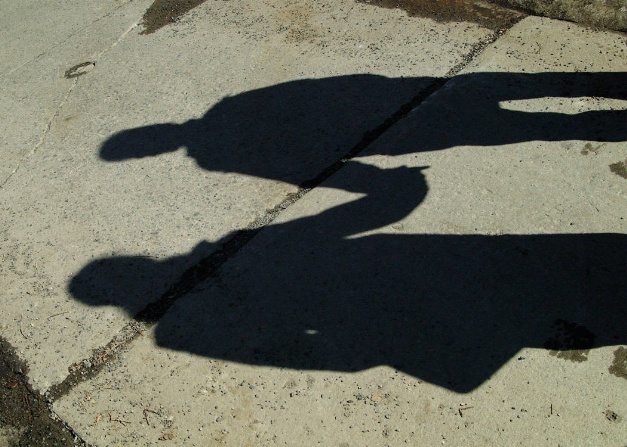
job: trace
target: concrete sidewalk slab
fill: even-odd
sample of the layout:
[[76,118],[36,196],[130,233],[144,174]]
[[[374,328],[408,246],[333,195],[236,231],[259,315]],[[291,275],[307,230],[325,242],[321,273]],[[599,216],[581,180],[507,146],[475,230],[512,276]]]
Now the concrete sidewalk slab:
[[97,59],[113,45],[136,20],[142,9],[141,2],[118,1],[105,3],[98,1],[53,1],[44,3],[35,1],[14,2],[4,1],[1,7],[3,13],[0,39],[3,43],[0,53],[0,90],[3,99],[0,103],[2,141],[1,146],[3,161],[0,171],[0,187],[4,184],[20,165],[21,160],[28,157],[42,145],[48,130],[58,111],[72,89],[73,83],[64,78],[65,71],[76,64]]
[[[627,42],[626,37],[547,19],[529,18],[516,25],[459,74],[330,179],[293,205],[221,268],[217,275],[180,300],[150,332],[142,335],[97,377],[78,385],[54,404],[54,410],[88,442],[97,445],[154,445],[165,439],[174,445],[434,445],[623,445],[627,410],[625,356],[627,309],[625,179],[609,167],[625,159],[625,66],[620,51]],[[83,282],[74,297],[99,309],[100,303]],[[135,257],[145,273],[162,272],[163,264]],[[111,289],[125,289],[127,282],[111,279]],[[93,280],[98,264],[82,279]],[[132,312],[124,300],[115,304]]]
[[[5,182],[0,190],[3,318],[1,333],[30,365],[30,381],[41,392],[65,378],[70,365],[89,357],[94,349],[105,345],[129,319],[115,304],[123,298],[131,315],[164,293],[185,269],[216,249],[233,230],[247,226],[348,150],[428,85],[465,59],[476,45],[493,36],[491,31],[469,23],[446,25],[388,10],[351,2],[205,2],[173,24],[147,36],[137,24],[150,2],[130,2],[98,21],[96,27],[77,31],[56,47],[3,78],[7,96],[31,98],[7,103],[17,121],[32,115],[33,124],[23,137],[15,123],[8,122],[9,159],[19,160],[19,170],[3,174]],[[95,285],[92,293],[99,299],[105,294],[112,305],[96,309],[75,300],[67,290],[73,277],[93,263],[100,278],[128,278],[124,298],[110,294],[109,281]],[[63,71],[86,60],[96,65],[84,76],[66,79]],[[137,256],[146,261],[163,261],[161,270],[146,277]],[[46,69],[46,75],[19,79],[13,77]],[[126,257],[130,264],[107,263],[111,257]],[[37,104],[46,104],[43,113],[32,114]]]

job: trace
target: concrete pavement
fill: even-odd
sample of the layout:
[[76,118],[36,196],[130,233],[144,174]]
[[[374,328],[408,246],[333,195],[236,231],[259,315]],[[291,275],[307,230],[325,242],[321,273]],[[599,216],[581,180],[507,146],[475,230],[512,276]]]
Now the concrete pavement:
[[[146,13],[164,2],[116,1],[105,6],[80,2],[67,10],[7,7],[8,47],[2,65],[4,160],[1,182],[2,336],[28,366],[28,382],[80,441],[92,445],[288,445],[513,444],[624,445],[626,398],[626,331],[627,47],[626,35],[507,11],[494,14],[502,22],[440,21],[357,2],[192,2],[163,26],[150,28]],[[84,75],[66,78],[69,69],[86,62]],[[66,20],[47,23],[57,13]]]

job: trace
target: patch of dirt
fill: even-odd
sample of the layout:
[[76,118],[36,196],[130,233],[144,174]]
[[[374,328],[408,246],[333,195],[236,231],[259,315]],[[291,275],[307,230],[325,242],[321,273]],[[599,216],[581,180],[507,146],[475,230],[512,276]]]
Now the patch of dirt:
[[614,360],[612,364],[609,368],[609,372],[617,377],[627,379],[627,347],[618,347],[614,352]]
[[465,21],[475,23],[493,30],[496,30],[513,23],[525,15],[520,12],[481,0],[356,0],[362,3],[378,6],[390,9],[402,9],[410,16],[415,16],[429,18],[439,22],[454,22]]
[[9,447],[41,446],[64,447],[84,445],[80,439],[76,439],[73,433],[59,421],[54,419],[46,403],[45,398],[33,390],[27,382],[27,367],[17,356],[14,349],[9,343],[0,338],[0,432],[11,434],[3,439]]
[[627,160],[623,161],[625,162],[619,162],[609,165],[610,171],[617,175],[618,175],[623,178],[627,179]]
[[150,34],[167,25],[176,22],[182,16],[188,12],[206,1],[207,0],[155,0],[145,13],[141,23],[145,29],[139,34]]

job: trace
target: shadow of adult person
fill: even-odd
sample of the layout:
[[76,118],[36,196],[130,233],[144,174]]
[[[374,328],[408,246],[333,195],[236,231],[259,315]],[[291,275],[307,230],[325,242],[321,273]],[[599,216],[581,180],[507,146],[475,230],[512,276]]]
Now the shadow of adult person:
[[[429,85],[441,84],[444,80],[435,78],[409,78],[393,79],[371,75],[354,75],[330,78],[298,80],[247,92],[223,99],[215,105],[200,119],[193,119],[181,124],[165,123],[125,130],[110,137],[100,148],[101,159],[112,162],[157,155],[185,147],[188,155],[196,160],[199,166],[209,171],[232,172],[282,181],[299,185],[313,177],[359,142],[366,130],[373,129],[402,104],[402,98],[410,98]],[[530,112],[503,108],[502,103],[535,99],[595,97],[627,99],[627,73],[476,73],[456,76],[436,95],[445,110],[438,115],[438,121],[426,118],[424,131],[414,136],[409,147],[395,146],[393,154],[446,149],[457,146],[485,146],[510,144],[528,141],[559,141],[566,140],[621,141],[627,140],[627,110],[590,110],[568,113],[547,110]]]
[[[479,235],[395,234],[362,234],[399,221],[419,206],[428,191],[424,168],[401,167],[387,170],[354,161],[347,163],[340,176],[330,177],[323,186],[364,194],[361,198],[294,221],[273,224],[263,229],[263,236],[242,250],[236,261],[221,269],[219,281],[188,296],[157,322],[155,337],[160,346],[243,363],[305,369],[353,371],[387,364],[427,381],[460,392],[471,391],[486,380],[523,347],[546,347],[584,361],[590,348],[624,343],[627,326],[626,236],[618,234]],[[154,155],[183,147],[206,170],[234,172],[301,184],[335,159],[336,153],[360,137],[359,101],[385,101],[386,78],[362,75],[354,77],[296,81],[224,99],[199,120],[134,129],[114,135],[101,147],[101,158],[111,161]],[[568,113],[519,111],[503,107],[504,102],[549,97],[627,98],[624,73],[550,73],[536,74],[482,73],[458,76],[437,93],[437,114],[420,114],[421,130],[378,151],[391,156],[461,146],[488,146],[522,142],[567,140],[626,141],[625,110],[572,111]],[[70,281],[69,290],[76,299],[91,305],[116,304],[135,316],[142,300],[128,295],[138,277],[148,282],[229,240],[229,235],[222,241],[200,244],[191,254],[161,261],[138,257],[113,257],[90,263]],[[419,85],[439,80],[389,81]],[[342,100],[342,92],[354,83],[358,87]]]
[[331,78],[299,80],[255,90],[224,98],[216,104],[200,119],[193,119],[181,124],[157,124],[123,131],[112,136],[101,146],[100,155],[102,159],[111,162],[157,155],[185,147],[188,155],[196,160],[199,166],[209,171],[233,172],[297,184],[314,177],[330,164],[345,154],[347,150],[360,142],[365,132],[374,128],[391,115],[407,100],[433,82],[433,78],[389,78],[371,75],[354,75]]

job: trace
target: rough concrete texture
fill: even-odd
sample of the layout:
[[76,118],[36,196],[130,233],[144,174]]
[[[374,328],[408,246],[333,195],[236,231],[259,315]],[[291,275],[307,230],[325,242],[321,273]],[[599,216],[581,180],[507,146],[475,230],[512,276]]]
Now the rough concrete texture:
[[[627,402],[625,359],[627,308],[625,180],[609,167],[625,158],[626,127],[625,36],[546,19],[528,18],[516,25],[440,89],[339,172],[291,206],[224,265],[217,274],[181,300],[149,331],[144,333],[94,379],[80,383],[54,404],[54,409],[86,441],[95,445],[236,445],[625,445]],[[135,260],[144,275],[163,276],[164,264],[134,255],[131,259],[107,258],[100,274],[97,262],[86,275],[77,274],[74,298],[98,309],[113,304],[133,314],[133,306],[120,296],[132,280],[108,277],[111,267]],[[87,291],[97,277],[110,279],[110,295],[101,297]]]
[[[1,292],[4,317],[0,331],[30,366],[30,381],[41,392],[65,378],[71,365],[90,356],[92,350],[105,345],[129,319],[116,304],[122,299],[130,316],[163,294],[185,269],[216,249],[233,230],[246,227],[335,160],[432,82],[466,59],[476,46],[494,33],[471,23],[440,24],[396,11],[350,2],[203,2],[178,21],[152,34],[141,34],[144,28],[138,24],[151,1],[132,1],[85,20],[85,27],[50,33],[45,42],[60,40],[34,59],[10,64],[2,85],[8,121],[4,122],[8,157],[0,195]],[[67,288],[73,287],[111,303],[96,309],[75,299]],[[94,62],[83,76],[65,78],[66,71],[84,62]],[[144,277],[143,261],[163,261],[161,270]],[[127,280],[122,297],[115,287]],[[41,43],[28,50],[29,55],[38,53]],[[93,289],[85,291],[76,276]],[[9,68],[22,63],[20,71]]]
[[623,31],[627,30],[627,0],[494,0],[496,3],[529,11],[542,16],[558,19],[567,20],[584,24],[616,30]]
[[[27,158],[41,148],[52,122],[56,120],[58,111],[74,85],[63,77],[66,69],[78,63],[96,59],[114,43],[133,22],[139,12],[137,2],[119,1],[112,2],[90,1],[52,1],[43,3],[38,1],[13,2],[2,0],[0,4],[3,13],[0,39],[3,43],[0,53],[0,91],[2,95],[0,130],[2,137],[0,144],[3,160],[0,170],[0,186],[4,185],[8,179],[19,167],[22,159]],[[63,17],[58,20],[50,20],[51,17]]]
[[11,428],[6,429],[2,428],[4,429],[0,429],[0,447],[8,447],[16,443],[20,435],[18,430]]

